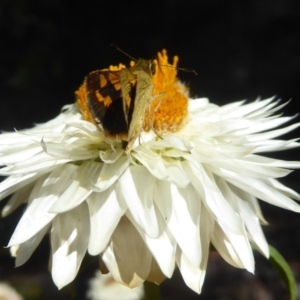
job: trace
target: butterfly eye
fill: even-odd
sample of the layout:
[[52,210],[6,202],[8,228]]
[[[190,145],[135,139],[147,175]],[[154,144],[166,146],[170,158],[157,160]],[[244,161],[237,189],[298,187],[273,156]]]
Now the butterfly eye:
[[155,65],[152,61],[150,64],[150,69],[152,76],[156,73],[156,63]]

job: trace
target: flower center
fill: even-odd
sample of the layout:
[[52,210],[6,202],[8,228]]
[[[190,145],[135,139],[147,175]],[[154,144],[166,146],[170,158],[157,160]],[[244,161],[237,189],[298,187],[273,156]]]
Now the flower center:
[[178,55],[173,58],[173,65],[169,64],[166,50],[162,50],[162,52],[158,52],[157,60],[155,60],[156,66],[156,72],[152,79],[154,87],[153,95],[154,97],[145,113],[144,125],[143,127],[145,131],[153,130],[158,133],[171,132],[176,132],[182,127],[187,116],[188,110],[187,88],[180,82],[176,76],[177,74]]

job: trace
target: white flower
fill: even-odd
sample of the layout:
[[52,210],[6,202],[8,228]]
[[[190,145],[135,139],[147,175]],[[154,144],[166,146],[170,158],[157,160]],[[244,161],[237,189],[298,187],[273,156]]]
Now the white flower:
[[23,298],[16,290],[6,283],[2,282],[0,282],[0,299],[3,300],[23,300]]
[[[299,124],[279,127],[294,118],[275,114],[286,104],[280,105],[273,98],[246,104],[242,101],[219,107],[204,99],[187,100],[187,116],[181,125],[171,132],[163,130],[162,139],[153,132],[143,132],[130,153],[126,156],[120,144],[109,142],[93,123],[84,120],[76,104],[66,106],[57,118],[28,130],[4,133],[0,137],[0,175],[8,176],[0,185],[0,199],[13,194],[1,213],[6,216],[22,204],[27,203],[26,209],[9,243],[18,267],[27,261],[46,233],[50,234],[52,255],[51,272],[55,283],[60,289],[73,280],[87,251],[92,255],[100,255],[103,269],[107,269],[115,280],[132,288],[140,285],[146,280],[159,284],[167,277],[171,277],[177,265],[187,285],[200,294],[205,275],[210,245],[211,243],[227,262],[236,267],[254,272],[254,262],[251,244],[255,245],[265,256],[269,255],[268,246],[260,225],[265,222],[259,207],[257,198],[283,208],[300,212],[300,206],[291,199],[300,200],[297,193],[281,184],[277,179],[290,173],[292,169],[300,167],[300,162],[279,160],[265,157],[262,153],[300,147],[296,140],[281,140],[276,138],[296,128]],[[156,119],[153,126],[164,129],[169,121],[163,123]]]
[[105,275],[98,271],[97,271],[94,278],[91,279],[89,283],[90,288],[87,295],[88,299],[95,300],[116,300],[114,299],[123,300],[138,300],[143,299],[144,295],[144,290],[142,285],[139,286],[132,289],[125,286],[115,281],[109,273]]

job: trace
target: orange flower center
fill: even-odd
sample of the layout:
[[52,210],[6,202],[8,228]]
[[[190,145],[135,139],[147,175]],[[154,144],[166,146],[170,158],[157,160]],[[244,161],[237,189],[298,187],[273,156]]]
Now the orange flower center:
[[150,103],[149,108],[145,113],[144,125],[143,127],[145,131],[153,130],[158,133],[171,132],[176,132],[182,127],[187,116],[188,108],[187,88],[182,84],[181,84],[176,76],[177,72],[178,56],[173,57],[173,65],[169,64],[166,50],[162,50],[162,52],[158,52],[158,56],[156,61],[156,72],[152,79],[152,81],[154,88],[153,96],[155,97]]

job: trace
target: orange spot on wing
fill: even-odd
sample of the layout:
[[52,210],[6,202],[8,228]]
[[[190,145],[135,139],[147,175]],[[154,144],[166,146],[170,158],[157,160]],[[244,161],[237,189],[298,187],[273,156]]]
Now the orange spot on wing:
[[108,75],[108,81],[112,84],[120,83],[120,72],[116,71],[118,72],[109,72]]
[[112,103],[112,98],[110,96],[106,96],[104,99],[104,105],[107,107],[111,105]]
[[118,92],[121,88],[121,84],[122,83],[118,82],[114,84],[114,87]]
[[94,123],[94,120],[88,107],[87,102],[87,96],[85,83],[83,83],[75,93],[77,104],[82,114],[84,119],[93,123]]
[[99,78],[100,82],[100,88],[102,88],[106,86],[108,82],[105,76],[103,75],[105,74],[100,74]]
[[104,98],[98,90],[95,93],[96,96],[98,101],[103,103],[105,107],[106,106],[107,107],[111,105],[112,101],[111,97],[108,95],[105,97]]

